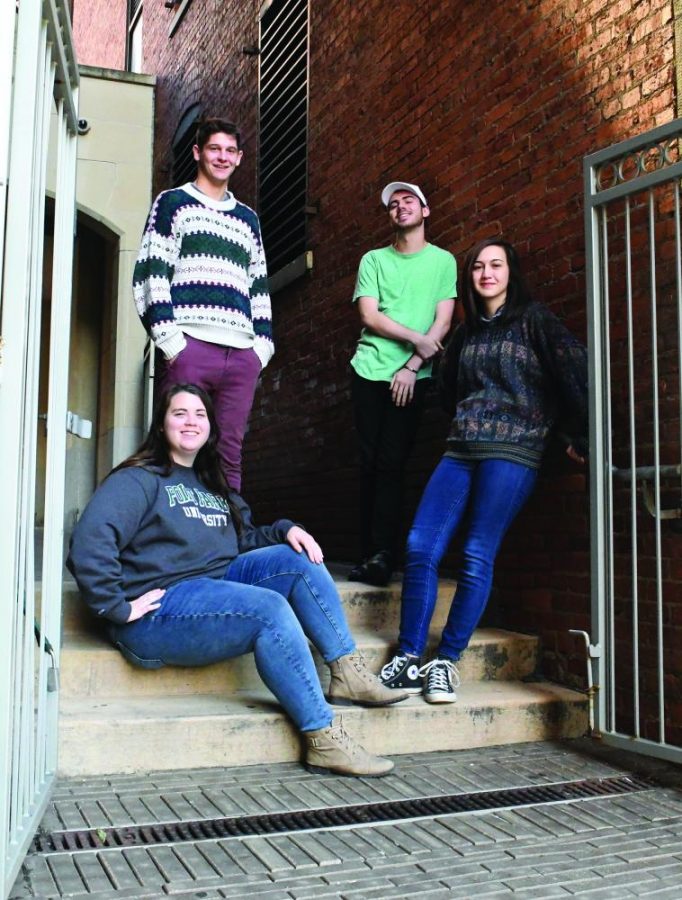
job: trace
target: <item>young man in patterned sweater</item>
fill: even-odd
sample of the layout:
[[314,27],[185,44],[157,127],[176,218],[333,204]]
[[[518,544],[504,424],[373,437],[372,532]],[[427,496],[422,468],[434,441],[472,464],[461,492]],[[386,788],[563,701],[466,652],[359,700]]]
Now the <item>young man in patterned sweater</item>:
[[156,387],[161,392],[176,383],[195,383],[211,394],[221,433],[218,449],[227,481],[236,492],[241,489],[241,448],[258,378],[274,352],[266,264],[258,217],[252,209],[236,200],[228,188],[229,179],[241,161],[240,132],[234,124],[216,117],[200,122],[193,151],[197,166],[196,181],[161,193],[154,202],[148,218],[134,271],[133,290],[138,313],[156,348]]

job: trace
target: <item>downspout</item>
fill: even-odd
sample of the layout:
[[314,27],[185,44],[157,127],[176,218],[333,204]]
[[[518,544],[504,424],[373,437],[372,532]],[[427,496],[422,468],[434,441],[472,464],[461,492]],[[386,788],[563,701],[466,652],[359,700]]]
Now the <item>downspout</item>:
[[592,671],[592,660],[597,659],[601,656],[601,646],[591,644],[589,634],[585,631],[581,630],[569,629],[570,634],[581,636],[583,640],[586,653],[585,657],[586,661],[587,688],[586,692],[588,700],[588,735],[595,737],[600,737],[601,735],[595,731],[595,718],[594,713],[596,696],[599,690],[599,685],[594,683]]

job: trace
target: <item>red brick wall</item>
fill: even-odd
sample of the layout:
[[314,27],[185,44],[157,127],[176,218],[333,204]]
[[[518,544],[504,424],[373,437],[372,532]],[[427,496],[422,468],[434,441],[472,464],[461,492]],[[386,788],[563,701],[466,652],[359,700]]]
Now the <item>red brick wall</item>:
[[73,32],[76,55],[79,64],[116,69],[124,69],[125,65],[127,25],[126,21],[127,11],[127,0],[73,0]]
[[258,64],[257,57],[243,54],[242,47],[256,45],[258,37],[257,4],[250,0],[246,2],[222,3],[220,15],[206,15],[206,4],[200,0],[192,0],[172,37],[167,34],[175,13],[158,3],[145,7],[143,54],[145,71],[159,76],[156,98],[155,145],[155,192],[168,186],[172,162],[170,150],[175,131],[184,112],[195,104],[199,104],[204,113],[223,116],[242,125],[245,155],[241,166],[230,185],[246,203],[255,203],[256,112]]
[[[263,379],[246,446],[245,491],[264,521],[282,512],[302,521],[320,537],[329,559],[353,559],[356,549],[357,476],[347,366],[359,328],[350,300],[360,254],[389,240],[387,221],[379,201],[380,188],[392,178],[418,181],[431,201],[430,239],[461,257],[478,237],[501,232],[519,246],[532,289],[580,335],[585,336],[585,295],[582,156],[674,118],[673,24],[670,0],[533,0],[512,4],[435,0],[419,9],[405,0],[329,0],[311,4],[310,127],[310,202],[320,210],[310,223],[310,245],[316,257],[313,273],[274,298],[277,353]],[[546,673],[562,679],[583,679],[584,656],[566,629],[589,627],[588,499],[585,474],[555,454],[549,459],[539,489],[507,539],[497,572],[496,605],[504,624],[543,635]],[[258,2],[225,3],[220,19],[209,17],[195,0],[175,36],[168,40],[166,11],[158,5],[145,11],[145,66],[158,74],[156,189],[166,186],[169,143],[182,112],[193,102],[241,121],[247,137],[246,160],[233,185],[246,202],[254,201],[257,63],[240,50],[256,41]],[[447,422],[434,407],[428,412],[411,468],[407,522],[427,477],[441,453]]]

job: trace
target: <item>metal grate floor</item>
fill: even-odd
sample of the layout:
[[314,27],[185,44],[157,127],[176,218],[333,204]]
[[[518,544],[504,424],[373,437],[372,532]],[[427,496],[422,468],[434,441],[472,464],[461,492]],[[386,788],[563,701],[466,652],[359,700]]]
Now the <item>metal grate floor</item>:
[[[260,900],[399,900],[409,897],[469,899],[475,897],[562,898],[575,895],[618,900],[655,895],[656,900],[680,900],[682,880],[682,769],[668,765],[643,765],[641,759],[600,747],[593,741],[512,745],[400,757],[400,768],[384,779],[354,779],[312,775],[295,763],[61,779],[41,826],[41,847],[30,852],[10,894],[11,900],[62,900],[69,897],[97,900],[158,900],[163,897],[210,900],[253,898]],[[271,830],[210,836],[210,825],[224,822],[242,828],[257,822]],[[356,823],[332,824],[329,811],[360,811]],[[149,830],[154,842],[134,845],[124,835]],[[453,813],[424,814],[426,801]],[[372,819],[379,812],[392,818]]]
[[619,776],[506,789],[422,797],[405,800],[331,807],[258,815],[246,815],[117,827],[66,830],[36,835],[31,852],[47,854],[170,844],[192,841],[238,838],[376,824],[428,817],[495,810],[595,799],[647,790],[654,786],[648,781],[634,776]]

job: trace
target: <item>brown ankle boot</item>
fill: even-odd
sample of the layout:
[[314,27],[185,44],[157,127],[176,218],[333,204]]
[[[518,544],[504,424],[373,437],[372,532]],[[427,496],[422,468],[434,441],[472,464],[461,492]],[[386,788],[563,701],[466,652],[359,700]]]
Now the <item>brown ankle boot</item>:
[[303,733],[307,743],[306,766],[310,771],[320,774],[333,773],[346,776],[383,777],[393,770],[395,763],[384,758],[370,754],[350,737],[344,729],[342,719],[338,716],[327,728]]
[[328,703],[343,705],[383,706],[399,702],[408,698],[408,692],[385,687],[377,676],[370,672],[361,653],[356,650],[354,653],[345,655],[330,663],[331,679],[327,695]]

